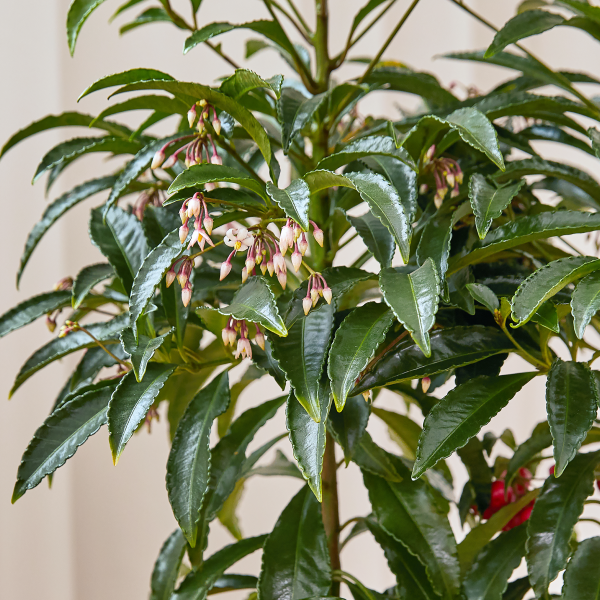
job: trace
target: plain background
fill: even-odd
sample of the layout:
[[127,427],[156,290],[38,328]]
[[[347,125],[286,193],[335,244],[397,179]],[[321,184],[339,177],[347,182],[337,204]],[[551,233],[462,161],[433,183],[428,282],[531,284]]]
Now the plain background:
[[[11,507],[10,498],[20,457],[36,428],[42,423],[74,363],[73,358],[49,366],[26,383],[10,402],[5,401],[17,370],[29,355],[52,337],[41,321],[0,341],[0,569],[0,597],[13,600],[137,600],[147,597],[152,565],[162,543],[175,527],[163,482],[168,446],[164,421],[132,439],[117,468],[112,466],[105,429],[88,441],[56,475],[52,491],[43,483]],[[0,0],[0,81],[0,139],[2,143],[16,130],[45,115],[74,109],[95,114],[106,106],[106,93],[95,94],[76,105],[76,97],[92,82],[105,75],[135,67],[156,67],[178,78],[210,84],[231,69],[207,48],[197,48],[185,57],[181,55],[184,33],[166,24],[149,25],[119,38],[118,29],[124,18],[110,26],[106,22],[120,3],[109,0],[84,25],[74,59],[68,55],[64,25],[69,1],[19,2]],[[46,132],[19,145],[0,164],[0,190],[3,216],[0,239],[1,313],[30,296],[51,289],[56,281],[101,258],[87,239],[88,209],[102,201],[100,195],[80,206],[52,228],[33,255],[18,292],[13,281],[26,236],[50,200],[93,175],[104,159],[86,158],[65,173],[46,199],[43,184],[29,185],[36,164],[51,146],[66,138],[89,134],[80,130]],[[446,0],[422,0],[384,57],[437,74],[445,85],[456,81],[486,89],[511,75],[505,70],[433,58],[441,52],[486,48],[493,34]],[[298,480],[255,478],[248,484],[239,515],[245,535],[267,532],[299,484]],[[527,45],[557,68],[587,71],[599,77],[598,47],[584,33],[566,28],[529,41]],[[499,433],[509,425],[520,442],[544,415],[543,382],[535,380],[487,427]],[[394,583],[380,551],[366,534],[349,544],[342,556],[343,568],[360,577],[367,585],[382,590]],[[266,16],[260,0],[205,0],[199,16],[202,24],[224,19],[239,23]],[[352,466],[340,474],[342,519],[369,513],[368,502],[358,471]],[[341,48],[353,14],[366,0],[332,0],[331,38],[333,51]],[[374,53],[409,3],[401,0],[383,23],[372,31],[355,51],[356,56]],[[515,13],[516,0],[471,0],[469,4],[499,26]],[[378,93],[363,108],[377,115],[397,116],[396,102],[412,101],[400,95]],[[288,70],[273,53],[263,53],[244,64],[266,77]],[[540,146],[546,156],[585,166],[596,177],[598,162],[576,151],[562,156],[550,145]],[[246,408],[278,393],[276,387],[259,384],[247,388],[239,407]],[[243,63],[244,32],[221,37],[225,51]],[[218,523],[213,528],[209,550],[215,550],[232,540]],[[284,430],[283,410],[265,429],[263,440]],[[372,419],[369,428],[381,443],[393,449],[384,428]],[[254,573],[259,564],[259,554],[246,559],[236,570]],[[383,401],[387,407],[404,411],[399,398],[390,396]],[[357,75],[362,67],[348,67],[343,76]],[[311,16],[312,1],[297,2]],[[524,367],[516,360],[506,367],[510,372]],[[291,457],[286,439],[279,446]],[[599,535],[592,527],[582,535]]]

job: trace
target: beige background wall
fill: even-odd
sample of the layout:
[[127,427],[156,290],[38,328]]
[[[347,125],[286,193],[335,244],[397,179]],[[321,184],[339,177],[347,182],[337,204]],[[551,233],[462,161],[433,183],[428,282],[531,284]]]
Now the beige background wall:
[[[52,491],[44,483],[11,507],[10,497],[20,457],[32,435],[47,414],[74,361],[54,364],[27,382],[10,402],[5,400],[16,372],[31,352],[51,338],[41,321],[0,342],[0,598],[15,600],[138,600],[146,597],[152,565],[162,542],[176,526],[165,493],[164,468],[169,451],[164,423],[133,438],[117,469],[113,467],[104,430],[95,436],[56,474]],[[140,66],[159,68],[179,78],[209,83],[228,71],[227,65],[203,47],[182,57],[183,33],[164,24],[148,26],[119,38],[117,26],[106,23],[118,3],[107,1],[84,27],[74,60],[68,56],[64,28],[68,0],[25,2],[0,0],[0,82],[0,141],[39,116],[75,108],[77,95],[91,82],[106,74]],[[38,159],[58,140],[87,133],[71,131],[46,133],[18,146],[0,163],[0,194],[3,214],[0,241],[0,279],[3,283],[0,299],[0,313],[33,294],[50,289],[57,280],[100,258],[87,240],[87,209],[101,200],[97,198],[82,205],[51,230],[33,256],[17,293],[13,279],[25,238],[45,207],[43,184],[28,185]],[[423,0],[386,56],[437,74],[446,83],[456,80],[469,84],[476,81],[483,90],[506,75],[499,70],[431,59],[443,51],[482,48],[490,42],[491,34],[445,0]],[[240,516],[245,534],[267,532],[298,485],[297,481],[256,478],[249,484]],[[531,41],[529,45],[557,66],[600,73],[597,49],[582,33],[565,31]],[[366,535],[349,545],[343,556],[344,568],[360,576],[366,584],[381,590],[394,583],[380,552]],[[534,382],[490,426],[499,431],[510,425],[521,440],[533,424],[543,418],[543,382]],[[204,0],[201,21],[228,20],[238,22],[255,19],[264,13],[260,0]],[[341,473],[342,519],[368,512],[368,502],[357,471],[352,467]],[[344,41],[352,12],[365,0],[332,0],[332,35],[334,50]],[[49,201],[91,175],[101,161],[97,157],[83,160],[80,166],[67,171],[52,192]],[[498,25],[512,16],[516,1],[471,0],[470,5],[485,13]],[[373,52],[409,2],[401,0],[386,22],[368,36],[356,54]],[[247,64],[265,76],[288,70],[273,54],[264,53]],[[393,115],[395,98],[378,93],[368,104],[373,113]],[[241,61],[245,34],[234,33],[223,39],[226,51]],[[100,93],[84,100],[77,109],[93,113],[104,107],[106,94]],[[250,387],[243,398],[243,408],[259,402],[265,392],[262,385]],[[230,541],[228,534],[216,524],[210,546],[215,549]],[[575,164],[584,163],[594,174],[598,162],[574,153],[566,158]],[[271,436],[285,430],[282,413],[266,429]],[[389,443],[385,431],[374,422],[369,425],[384,445]],[[258,566],[258,555],[247,559],[239,570],[249,572]],[[387,398],[388,406],[401,410],[397,399]],[[358,71],[356,67],[347,68],[347,77]],[[304,0],[308,15],[313,2]],[[522,366],[514,363],[507,368],[516,370]],[[280,446],[290,455],[285,441]],[[553,148],[544,148],[551,157]]]

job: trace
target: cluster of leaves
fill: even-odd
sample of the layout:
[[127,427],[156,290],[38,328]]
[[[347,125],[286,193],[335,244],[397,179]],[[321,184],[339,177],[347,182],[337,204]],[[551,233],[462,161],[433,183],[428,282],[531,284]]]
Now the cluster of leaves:
[[[26,241],[17,283],[43,235],[69,208],[107,189],[106,203],[90,211],[89,237],[107,261],[86,267],[71,282],[26,301],[0,317],[0,337],[47,315],[50,326],[67,310],[62,333],[34,353],[20,369],[11,393],[46,365],[76,351],[83,356],[22,457],[13,502],[61,467],[105,423],[115,464],[135,432],[165,404],[172,442],[166,477],[169,499],[179,527],[165,542],[153,571],[151,598],[201,599],[216,592],[246,588],[264,600],[338,597],[343,581],[355,599],[520,599],[532,589],[537,597],[549,598],[548,585],[565,569],[564,600],[597,598],[600,587],[600,537],[578,543],[574,531],[593,492],[600,452],[581,448],[600,441],[598,375],[590,368],[600,352],[589,340],[600,330],[600,258],[580,255],[562,236],[600,231],[600,184],[582,169],[543,159],[531,143],[543,139],[599,156],[600,132],[581,126],[578,116],[600,122],[600,108],[573,84],[600,84],[585,73],[555,72],[529,52],[509,53],[505,47],[557,26],[577,27],[600,40],[600,9],[579,0],[526,1],[485,50],[448,56],[511,68],[517,75],[488,93],[459,98],[429,74],[380,60],[387,43],[358,79],[336,84],[330,78],[357,42],[395,4],[395,0],[370,0],[356,15],[343,53],[330,58],[327,46],[327,1],[316,1],[316,31],[312,31],[294,4],[263,0],[271,18],[244,24],[196,24],[201,0],[191,0],[191,24],[163,0],[123,27],[123,32],[154,21],[167,21],[188,32],[185,53],[202,43],[236,66],[212,38],[240,27],[262,36],[247,43],[247,55],[274,48],[298,76],[265,78],[240,67],[217,87],[178,81],[160,70],[136,69],[102,78],[81,95],[117,87],[113,95],[144,91],[93,116],[72,112],[45,118],[16,133],[0,155],[32,135],[56,127],[90,127],[101,135],[65,141],[46,153],[33,178],[48,174],[48,190],[67,166],[93,151],[127,158],[120,171],[83,183],[50,204]],[[227,224],[275,233],[286,220],[306,232],[313,220],[324,232],[323,247],[313,242],[285,291],[255,272],[240,286],[243,258],[235,256],[229,278],[221,281],[218,267],[228,256],[219,242],[194,255],[179,237],[181,203],[196,193],[206,198],[218,240]],[[244,539],[235,512],[246,480],[256,474],[291,476],[308,482],[289,503],[268,535]],[[547,420],[537,425],[528,440],[517,446],[510,430],[498,437],[479,432],[529,381],[547,376]],[[186,115],[201,100],[215,108],[220,126],[210,129],[220,160],[188,166],[177,159],[160,171],[149,169],[155,154],[178,137],[195,135]],[[381,546],[398,585],[384,592],[372,591],[340,567],[340,549],[367,530]],[[336,494],[336,446],[361,469],[373,512],[350,520],[355,526],[341,543]],[[230,386],[229,369],[242,363],[221,340],[221,332],[232,320],[260,325],[267,333],[240,380]],[[418,95],[421,108],[394,121],[360,116],[360,101],[374,90]],[[285,403],[289,442],[298,467],[279,451],[272,464],[258,463],[282,435],[247,453],[251,441]],[[237,400],[248,384],[269,375],[288,393],[236,415]],[[83,23],[102,0],[73,0],[66,23],[71,52]],[[194,256],[189,304],[165,277],[175,261]],[[382,388],[421,410],[425,424],[376,406]],[[238,541],[209,556],[204,556],[211,524],[218,517]],[[366,431],[371,413],[387,424],[400,454],[384,451]],[[260,577],[227,573],[241,558],[262,548]],[[460,495],[453,492],[453,476],[444,460],[456,451],[470,476]],[[332,290],[331,304],[316,296],[309,312],[302,306],[317,272]],[[364,251],[350,267],[331,266],[353,237],[363,240]],[[531,479],[551,446],[555,466],[542,487],[530,488]],[[134,109],[150,113],[135,131],[108,118]],[[179,115],[177,133],[165,139],[150,133],[155,123]],[[525,373],[499,375],[511,352],[532,365]],[[455,504],[467,533],[453,531],[447,514]],[[290,162],[292,183],[279,188],[280,159]],[[292,43],[280,19],[294,25],[307,45]],[[453,376],[456,385],[441,401],[432,393]],[[530,576],[508,582],[524,557]],[[553,349],[562,345],[572,360],[562,361]],[[539,89],[550,84],[560,95],[539,95]],[[371,259],[379,264],[378,274],[361,267]],[[215,422],[220,440],[212,448],[209,440]],[[494,484],[500,484],[505,500],[493,499]],[[414,1],[396,28],[395,35],[418,3]],[[132,0],[117,10],[118,15],[144,0]],[[556,201],[543,203],[545,189],[555,193]],[[391,266],[397,248],[405,266]],[[112,316],[90,324],[93,313]],[[315,68],[306,46],[314,48]]]

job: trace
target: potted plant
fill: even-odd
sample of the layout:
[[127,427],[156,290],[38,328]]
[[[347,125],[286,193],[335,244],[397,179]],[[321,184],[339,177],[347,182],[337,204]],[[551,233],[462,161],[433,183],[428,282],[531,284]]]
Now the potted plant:
[[[168,20],[185,33],[185,53],[204,43],[236,70],[217,84],[183,82],[155,69],[134,69],[97,80],[81,96],[114,88],[112,103],[96,118],[72,112],[46,117],[19,131],[6,143],[0,156],[33,134],[57,127],[91,127],[95,133],[60,143],[44,156],[34,176],[55,180],[66,166],[92,151],[125,157],[120,168],[79,185],[50,204],[27,239],[18,280],[46,231],[75,204],[105,190],[107,198],[90,212],[89,237],[105,258],[0,316],[0,337],[43,317],[55,335],[23,364],[11,393],[44,366],[78,351],[81,360],[22,457],[12,502],[51,476],[92,435],[105,425],[115,464],[138,429],[164,410],[173,442],[166,470],[166,489],[178,527],[160,549],[152,577],[151,598],[201,599],[219,591],[244,589],[261,600],[334,598],[349,592],[355,599],[486,599],[550,598],[549,586],[564,570],[564,600],[597,599],[600,588],[600,536],[578,541],[574,530],[592,499],[599,467],[598,378],[592,366],[600,353],[590,332],[600,332],[600,259],[582,254],[563,236],[600,231],[600,184],[585,171],[541,157],[534,142],[544,139],[600,157],[600,133],[580,120],[600,121],[600,107],[578,84],[600,84],[585,73],[556,71],[518,44],[521,39],[567,25],[600,39],[600,8],[579,0],[524,1],[517,15],[491,36],[488,50],[450,56],[512,68],[512,78],[489,92],[461,94],[443,87],[433,76],[383,59],[392,40],[403,33],[419,0],[412,1],[358,78],[339,83],[334,74],[352,57],[355,44],[396,5],[396,0],[371,0],[355,15],[343,52],[333,56],[328,45],[328,0],[315,0],[314,15],[303,15],[291,0],[262,0],[270,18],[239,25],[203,22],[198,17],[201,0],[191,0],[191,18],[161,0],[122,29]],[[307,482],[278,517],[272,532],[244,539],[234,515],[244,481],[258,472],[294,476]],[[532,426],[531,436],[518,446],[509,430],[498,436],[480,430],[533,378],[546,377],[547,420]],[[386,591],[372,591],[342,567],[341,548],[358,535],[375,536],[398,583]],[[279,53],[296,75],[264,78],[235,64],[214,38],[238,28],[252,31],[247,56],[269,49]],[[373,511],[339,524],[337,471],[352,460],[361,470]],[[363,115],[362,100],[373,91],[413,93],[420,107],[395,120]],[[273,377],[283,392],[238,415],[236,401],[247,384],[261,377]],[[261,459],[283,436],[263,440],[262,426],[280,410],[285,410],[291,460],[281,453],[267,466]],[[82,25],[102,0],[72,0],[67,19],[68,42],[72,53]],[[377,405],[380,390],[390,391],[423,413],[420,422]],[[366,430],[369,419],[383,419],[399,444],[398,454],[385,451]],[[217,518],[229,528],[235,541],[210,556],[205,552],[211,522]],[[238,560],[261,550],[261,573],[235,574]],[[456,451],[469,476],[459,490],[445,460]],[[354,237],[364,246],[351,267],[333,265]],[[113,119],[129,110],[146,110],[148,116],[135,131]],[[152,133],[157,122],[179,114],[177,130],[166,138]],[[511,353],[529,364],[521,373],[500,374]],[[491,25],[459,0],[449,0],[486,25]],[[454,384],[442,398],[433,393],[454,376]],[[525,559],[529,575],[514,579],[513,572]],[[452,506],[459,512],[461,524],[449,522]],[[121,14],[143,1],[133,0],[117,9]],[[542,189],[554,192],[558,202],[548,203]],[[304,41],[295,44],[287,34],[293,29]],[[220,440],[211,446],[211,431],[216,427]],[[258,450],[247,451],[254,439],[263,441]],[[292,178],[280,177],[283,162]],[[121,92],[139,92],[121,101]]]

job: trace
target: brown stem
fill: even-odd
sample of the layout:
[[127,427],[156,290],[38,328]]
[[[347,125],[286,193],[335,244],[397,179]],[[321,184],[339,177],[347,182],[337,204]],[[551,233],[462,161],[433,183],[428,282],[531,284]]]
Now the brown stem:
[[[339,535],[340,530],[337,482],[337,471],[335,453],[335,442],[331,434],[327,431],[326,438],[326,443],[322,476],[323,490],[322,515],[328,542],[331,566],[333,570],[340,570]],[[331,592],[331,596],[339,596],[340,590],[340,582],[334,581],[332,585]]]

